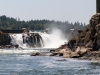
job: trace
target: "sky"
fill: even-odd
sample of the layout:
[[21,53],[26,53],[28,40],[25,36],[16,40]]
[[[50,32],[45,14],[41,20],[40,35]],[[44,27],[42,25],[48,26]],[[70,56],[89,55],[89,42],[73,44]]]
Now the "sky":
[[27,21],[32,20],[38,20],[36,19],[41,20],[43,19],[52,20],[65,22],[63,21],[69,21],[71,24],[71,22],[73,23],[79,21],[77,22],[81,22],[84,23],[89,24],[89,21],[93,14],[94,15],[96,12],[96,0],[0,0],[0,16],[5,15],[8,17],[19,18],[21,19],[19,20],[23,20]]

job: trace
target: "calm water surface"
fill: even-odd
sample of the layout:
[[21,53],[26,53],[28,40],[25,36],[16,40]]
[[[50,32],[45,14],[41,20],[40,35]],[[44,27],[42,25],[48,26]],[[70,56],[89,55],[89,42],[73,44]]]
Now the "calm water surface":
[[43,56],[39,56],[33,57],[28,54],[23,54],[25,55],[21,54],[0,54],[0,75],[99,75],[100,73],[100,65],[99,63],[85,60],[71,59],[65,59],[67,60],[63,61],[64,58],[60,57],[55,57]]

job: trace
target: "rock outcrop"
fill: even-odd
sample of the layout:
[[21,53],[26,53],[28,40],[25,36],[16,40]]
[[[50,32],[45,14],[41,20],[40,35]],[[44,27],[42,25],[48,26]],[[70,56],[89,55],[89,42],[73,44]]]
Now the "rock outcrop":
[[98,14],[93,15],[90,20],[90,24],[84,29],[83,30],[79,30],[77,35],[75,36],[77,37],[75,37],[70,40],[69,40],[67,44],[61,46],[55,50],[56,51],[51,54],[51,55],[55,56],[59,56],[61,55],[65,58],[72,58],[76,57],[81,58],[94,59],[92,58],[96,59],[100,59],[99,55],[100,53],[100,49],[99,51],[100,47],[100,13],[96,13]]
[[99,50],[100,46],[100,13],[96,13],[98,14],[93,15],[90,20],[90,24],[83,30],[78,31],[78,33],[76,37],[72,39],[68,42],[68,47],[73,48],[73,47],[84,46],[88,48],[92,48],[94,50]]
[[26,33],[25,36],[23,33],[22,40],[23,38],[23,43],[27,43],[30,47],[42,47],[43,43],[42,37],[37,33],[28,33],[26,37]]
[[34,53],[31,53],[30,57],[31,56],[40,56],[42,55],[38,52]]

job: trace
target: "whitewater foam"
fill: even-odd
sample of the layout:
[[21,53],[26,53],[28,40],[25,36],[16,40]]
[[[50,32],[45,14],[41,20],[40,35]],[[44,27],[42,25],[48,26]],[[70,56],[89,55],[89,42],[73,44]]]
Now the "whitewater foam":
[[50,34],[44,33],[42,33],[40,34],[43,40],[44,44],[44,48],[57,48],[62,45],[66,42],[67,42],[67,40],[64,36],[62,32],[58,29],[53,29],[51,33]]
[[[43,34],[42,32],[37,32],[35,31],[35,32],[33,32],[31,31],[31,33],[38,33],[42,37],[42,40],[40,39],[40,42],[41,42],[41,48],[57,48],[66,42],[67,42],[67,39],[65,39],[65,37],[63,36],[63,33],[59,29],[55,29],[49,34],[45,32]],[[12,40],[11,40],[11,42],[14,45],[18,44],[20,48],[21,47],[21,48],[30,48],[30,46],[28,44],[23,43],[23,38],[22,38],[23,34],[10,34],[10,36]],[[27,34],[24,34],[25,35],[27,36]],[[35,39],[37,41],[37,39]],[[42,42],[43,41],[43,42]]]

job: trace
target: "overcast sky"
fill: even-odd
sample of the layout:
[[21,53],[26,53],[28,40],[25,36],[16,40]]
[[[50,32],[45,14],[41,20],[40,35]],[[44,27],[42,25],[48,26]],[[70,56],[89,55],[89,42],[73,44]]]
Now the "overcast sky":
[[93,15],[96,13],[96,0],[0,0],[0,16],[5,15],[8,17],[12,17],[14,18],[19,17],[21,21],[22,20],[28,21],[29,20],[34,20],[38,19],[40,20],[45,19],[59,21],[68,21],[73,23],[77,21],[88,24],[91,17]]

